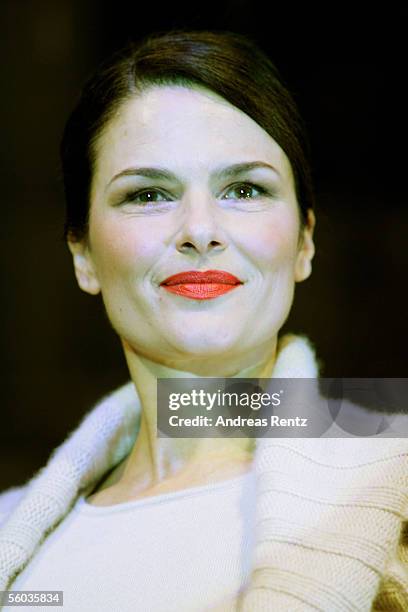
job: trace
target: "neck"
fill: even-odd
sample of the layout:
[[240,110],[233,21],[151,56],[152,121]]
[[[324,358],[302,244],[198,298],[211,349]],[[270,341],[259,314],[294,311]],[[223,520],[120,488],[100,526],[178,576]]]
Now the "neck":
[[[112,472],[99,490],[105,489],[105,501],[133,499],[147,491],[156,493],[170,489],[178,488],[225,479],[246,471],[251,464],[255,448],[255,440],[251,438],[158,438],[157,433],[157,378],[199,377],[195,373],[175,369],[147,358],[133,351],[129,345],[123,343],[130,374],[139,396],[141,405],[141,414],[140,427],[136,441],[131,451],[124,461]],[[276,341],[269,344],[269,351],[260,362],[254,359],[254,363],[234,372],[231,376],[239,378],[265,378],[271,375],[275,361]],[[226,376],[223,374],[211,372],[213,376]]]

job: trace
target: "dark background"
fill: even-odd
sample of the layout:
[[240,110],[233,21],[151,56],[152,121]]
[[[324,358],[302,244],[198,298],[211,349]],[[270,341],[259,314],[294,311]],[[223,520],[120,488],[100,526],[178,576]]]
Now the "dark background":
[[272,57],[299,103],[311,136],[317,197],[316,255],[312,279],[298,286],[295,304],[285,329],[306,333],[314,342],[327,377],[406,377],[405,339],[406,335],[407,228],[406,39],[407,8],[380,7],[369,11],[343,5],[312,11],[291,6],[287,11],[272,3],[241,0],[183,4],[133,3],[134,9],[126,9],[121,3],[66,1],[3,0],[1,7],[1,183],[2,349],[2,399],[0,445],[0,490],[26,481],[46,460],[51,450],[64,439],[97,399],[129,378],[121,348],[103,313],[100,301],[79,291],[73,275],[69,253],[62,239],[64,208],[58,153],[59,141],[67,115],[73,107],[83,81],[106,55],[128,40],[155,30],[183,27],[233,30],[250,35]]

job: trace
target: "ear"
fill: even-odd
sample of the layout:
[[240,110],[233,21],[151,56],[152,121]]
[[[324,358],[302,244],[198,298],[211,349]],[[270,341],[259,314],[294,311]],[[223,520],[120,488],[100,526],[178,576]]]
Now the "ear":
[[72,241],[68,239],[67,243],[73,258],[75,273],[79,287],[86,292],[93,295],[97,295],[100,291],[100,286],[90,252],[89,247],[85,240],[79,241]]
[[295,281],[300,282],[306,279],[310,276],[312,269],[312,260],[315,252],[315,248],[313,238],[313,234],[316,222],[315,216],[313,210],[309,208],[308,212],[307,221],[305,226],[302,230],[302,234],[300,238],[300,244],[295,266]]

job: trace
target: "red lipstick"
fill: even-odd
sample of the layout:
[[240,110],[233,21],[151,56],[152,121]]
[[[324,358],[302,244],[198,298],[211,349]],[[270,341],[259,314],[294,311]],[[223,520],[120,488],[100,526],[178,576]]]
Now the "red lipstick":
[[161,282],[161,286],[169,292],[191,299],[212,299],[231,291],[238,286],[242,284],[242,281],[233,275],[225,271],[219,270],[214,270],[202,271],[192,270],[173,275]]

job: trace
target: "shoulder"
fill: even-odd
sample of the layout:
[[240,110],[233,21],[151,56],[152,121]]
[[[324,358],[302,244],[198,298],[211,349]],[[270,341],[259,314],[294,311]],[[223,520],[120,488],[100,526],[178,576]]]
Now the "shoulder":
[[0,527],[8,516],[18,504],[23,497],[27,489],[26,484],[21,486],[13,487],[5,491],[0,493]]

